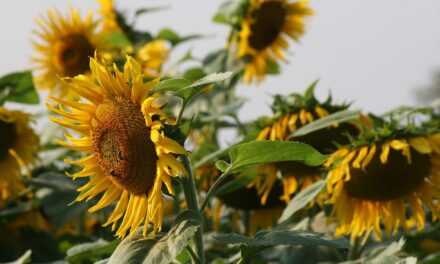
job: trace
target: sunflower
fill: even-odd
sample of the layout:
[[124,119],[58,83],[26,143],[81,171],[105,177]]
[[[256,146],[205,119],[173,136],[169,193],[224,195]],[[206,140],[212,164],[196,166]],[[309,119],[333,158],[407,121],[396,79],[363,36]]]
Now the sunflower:
[[114,1],[112,0],[97,0],[101,8],[100,7],[99,13],[101,16],[102,32],[118,32],[122,31],[119,25],[118,20],[118,16],[119,16],[114,7]]
[[[290,140],[290,134],[299,128],[327,115],[346,109],[348,105],[332,105],[330,99],[322,103],[317,101],[313,94],[314,86],[311,86],[304,96],[298,94],[294,94],[295,102],[289,102],[289,97],[276,97],[273,108],[277,117],[265,125],[258,125],[259,133],[256,140],[275,140],[286,141]],[[320,179],[322,172],[320,167],[309,167],[299,162],[291,161],[280,162],[264,164],[259,167],[259,172],[252,183],[258,191],[261,196],[261,201],[264,205],[268,197],[277,178],[277,175],[281,175],[284,189],[283,195],[280,198],[288,203],[295,192],[301,191]],[[359,133],[359,129],[356,124],[347,122],[338,124],[322,129],[316,131],[303,136],[295,137],[294,140],[308,144],[323,153],[330,153],[336,148],[337,144],[343,144],[348,143],[348,135],[355,135]]]
[[29,115],[17,110],[9,110],[3,107],[0,107],[0,170],[1,174],[0,179],[0,206],[11,197],[13,197],[25,188],[20,180],[21,173],[23,168],[27,169],[29,173],[28,166],[34,162],[34,156],[39,140],[30,125],[30,117]]
[[76,10],[71,10],[69,16],[63,17],[57,9],[47,11],[47,17],[35,20],[41,29],[32,31],[40,40],[40,42],[34,42],[33,45],[37,54],[32,58],[35,68],[39,73],[35,78],[35,82],[38,89],[49,89],[52,95],[63,97],[70,94],[65,85],[60,81],[59,77],[73,77],[80,74],[85,74],[89,72],[89,59],[94,53],[97,48],[98,43],[95,37],[95,29],[97,24],[93,21],[90,13],[83,21]]
[[154,226],[151,235],[161,230],[164,200],[162,193],[162,183],[166,185],[169,193],[173,194],[170,177],[175,177],[180,173],[187,174],[186,170],[173,154],[187,155],[188,153],[181,145],[164,135],[163,128],[168,121],[167,115],[157,101],[159,93],[149,94],[150,90],[158,83],[158,79],[144,84],[140,66],[132,57],[128,56],[122,73],[114,63],[114,73],[110,72],[103,61],[99,62],[96,57],[90,59],[90,66],[93,78],[97,80],[97,84],[89,77],[83,75],[64,79],[65,84],[83,99],[79,102],[53,98],[61,106],[57,108],[48,104],[49,109],[60,115],[61,120],[52,116],[51,120],[80,134],[80,138],[73,137],[68,133],[64,134],[69,143],[57,139],[58,144],[71,149],[88,153],[86,157],[76,161],[66,160],[67,163],[82,166],[82,171],[68,176],[74,177],[88,177],[91,181],[77,190],[81,192],[76,201],[89,200],[103,192],[102,198],[88,211],[92,212],[102,209],[117,200],[116,207],[104,226],[112,224],[113,231],[120,222],[116,235],[121,238],[125,236],[128,230],[131,235],[144,221],[143,234],[146,235],[149,222]]
[[145,77],[157,77],[159,74],[163,64],[167,60],[170,50],[165,40],[155,40],[148,43],[141,47],[137,53],[137,59],[142,67],[143,73]]
[[244,80],[249,83],[255,80],[260,81],[264,79],[266,74],[269,70],[269,64],[276,64],[276,58],[285,60],[284,50],[288,48],[287,37],[297,41],[304,32],[304,18],[311,15],[313,12],[308,6],[308,1],[300,1],[291,3],[287,0],[250,0],[247,9],[246,14],[241,23],[241,29],[234,38],[238,47],[237,56],[243,59],[246,65],[245,66]]
[[[330,168],[327,180],[327,191],[329,195],[329,202],[334,205],[332,215],[340,222],[335,235],[351,235],[352,239],[359,237],[366,237],[373,231],[377,239],[381,238],[381,224],[384,225],[387,236],[396,234],[400,226],[406,231],[415,226],[419,231],[423,229],[425,224],[425,217],[424,204],[432,210],[434,219],[438,214],[438,206],[436,202],[440,197],[440,134],[424,135],[389,138],[380,142],[374,142],[354,147],[344,147],[333,153],[325,165]],[[406,209],[405,202],[408,201],[410,210]]]

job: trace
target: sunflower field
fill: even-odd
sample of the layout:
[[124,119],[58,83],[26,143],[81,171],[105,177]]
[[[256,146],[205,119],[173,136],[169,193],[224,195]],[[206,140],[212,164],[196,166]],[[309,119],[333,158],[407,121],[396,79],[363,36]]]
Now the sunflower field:
[[[248,101],[237,93],[237,85],[246,86],[248,96],[252,98],[252,89],[265,89],[265,79],[283,76],[285,63],[292,59],[292,45],[298,45],[306,32],[311,18],[320,19],[307,0],[229,0],[219,6],[211,21],[229,32],[208,54],[197,54],[191,49],[177,57],[172,52],[184,42],[194,46],[205,37],[194,29],[194,34],[180,34],[170,26],[154,32],[135,24],[137,18],[166,10],[159,6],[131,10],[124,8],[123,1],[97,0],[99,9],[81,13],[73,0],[70,9],[62,10],[55,6],[38,17],[29,33],[33,48],[30,60],[21,70],[0,76],[0,263],[72,263],[76,264],[163,263],[378,263],[440,263],[440,153],[440,113],[435,105],[390,108],[386,113],[368,113],[342,101],[357,98],[334,98],[330,95],[323,101],[315,92],[320,82],[312,80],[308,87],[296,88],[285,82],[285,93],[271,95],[271,114],[244,121],[237,114]],[[234,140],[225,140],[225,131],[234,132]]]

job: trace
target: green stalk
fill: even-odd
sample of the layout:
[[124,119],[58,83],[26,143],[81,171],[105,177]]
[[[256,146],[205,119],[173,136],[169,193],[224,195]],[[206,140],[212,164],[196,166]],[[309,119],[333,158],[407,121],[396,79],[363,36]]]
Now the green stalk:
[[204,211],[209,202],[209,201],[215,193],[215,192],[220,186],[223,181],[230,173],[229,168],[217,179],[209,190],[207,194],[203,203],[200,208],[200,212],[203,214]]
[[[188,157],[182,157],[182,162],[184,166],[188,172],[188,177],[184,176],[181,176],[181,180],[186,202],[189,209],[191,210],[198,211],[198,207],[196,191],[195,180],[194,176]],[[195,233],[193,238],[195,246],[195,252],[197,256],[198,263],[203,264],[205,263],[205,258],[203,246],[203,230],[202,223]],[[203,219],[203,214],[201,214],[201,218]]]

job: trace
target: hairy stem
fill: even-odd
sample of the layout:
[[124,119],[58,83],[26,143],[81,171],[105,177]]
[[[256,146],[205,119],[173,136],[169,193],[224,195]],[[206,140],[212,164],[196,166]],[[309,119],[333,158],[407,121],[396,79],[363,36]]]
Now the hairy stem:
[[[187,156],[182,157],[182,162],[184,166],[188,172],[188,177],[185,176],[181,177],[183,189],[185,197],[186,202],[189,209],[192,210],[198,211],[198,207],[194,175]],[[203,230],[202,223],[195,233],[193,238],[195,246],[195,250],[197,257],[198,263],[205,264],[205,258],[203,246]],[[201,217],[203,220],[203,216],[201,213]]]

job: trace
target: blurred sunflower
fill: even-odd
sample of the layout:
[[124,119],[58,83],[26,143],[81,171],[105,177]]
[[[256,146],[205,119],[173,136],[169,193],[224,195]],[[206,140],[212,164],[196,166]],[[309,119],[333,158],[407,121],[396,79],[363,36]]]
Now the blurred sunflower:
[[[293,94],[293,103],[290,96],[285,97],[277,96],[273,107],[275,114],[275,119],[269,120],[268,124],[262,126],[258,125],[259,133],[256,140],[277,140],[286,141],[290,140],[290,134],[299,128],[327,115],[349,108],[347,105],[336,105],[332,104],[330,98],[325,102],[319,102],[313,95],[314,84],[307,91],[305,96],[297,94]],[[265,164],[261,165],[259,169],[259,173],[252,183],[256,188],[261,196],[261,203],[265,204],[275,182],[279,173],[283,183],[284,191],[281,199],[288,203],[295,192],[307,188],[308,186],[321,179],[321,167],[309,167],[299,162],[290,161]],[[295,137],[294,140],[305,143],[310,145],[322,153],[330,153],[337,148],[337,144],[343,144],[348,143],[349,139],[348,135],[355,135],[359,133],[359,127],[353,123],[345,122],[321,129],[303,136]]]
[[269,69],[269,64],[276,64],[276,58],[285,60],[284,50],[288,48],[287,37],[299,42],[300,37],[304,32],[304,18],[314,13],[308,6],[308,1],[300,1],[291,3],[287,0],[250,0],[248,5],[246,13],[241,24],[241,30],[233,37],[238,47],[237,56],[243,59],[246,65],[245,66],[244,80],[249,83],[263,80]]
[[[344,147],[333,153],[325,165],[330,168],[327,180],[327,189],[329,196],[329,202],[334,205],[332,215],[340,222],[335,235],[351,235],[352,239],[369,235],[372,230],[378,239],[382,237],[381,224],[385,227],[387,235],[395,234],[400,226],[406,231],[415,225],[419,231],[423,229],[425,224],[425,217],[424,204],[433,211],[433,217],[437,218],[438,210],[435,203],[440,197],[440,133],[431,135],[420,136],[392,137],[386,140],[360,145],[356,147]],[[405,201],[409,201],[410,210],[405,209]]]
[[170,50],[168,46],[166,41],[162,40],[154,40],[149,42],[140,48],[137,54],[137,60],[141,65],[144,76],[147,77],[153,78],[157,77],[160,73],[162,66],[166,61],[168,57]]
[[122,31],[119,25],[118,20],[118,16],[119,16],[114,7],[114,1],[112,0],[97,0],[101,8],[100,7],[99,13],[101,17],[102,32],[117,32]]
[[80,74],[85,74],[89,72],[89,57],[93,56],[98,44],[95,33],[97,23],[92,20],[90,13],[83,21],[78,12],[72,9],[69,16],[63,17],[57,9],[47,11],[47,16],[36,20],[40,28],[32,32],[40,39],[40,42],[33,42],[34,49],[37,54],[32,58],[32,62],[39,73],[35,78],[35,82],[38,89],[46,89],[50,90],[51,94],[61,97],[67,96],[71,93],[64,84],[60,81],[59,77],[73,77]]
[[114,73],[110,72],[104,65],[95,58],[90,60],[91,71],[98,84],[88,77],[81,75],[74,78],[66,78],[65,82],[68,87],[82,97],[84,101],[78,102],[53,98],[53,100],[60,103],[59,109],[48,105],[51,110],[60,115],[61,119],[50,117],[55,122],[79,133],[83,136],[77,139],[66,132],[65,136],[70,143],[57,140],[59,144],[73,150],[89,153],[87,157],[76,161],[67,160],[66,162],[84,167],[80,172],[70,175],[74,178],[81,177],[90,177],[90,182],[78,189],[81,193],[76,200],[81,201],[85,199],[89,200],[103,192],[101,199],[88,211],[93,212],[101,209],[117,201],[114,211],[104,226],[112,224],[112,230],[120,222],[116,235],[121,238],[125,236],[128,230],[131,235],[144,221],[143,234],[147,233],[148,223],[152,223],[154,233],[161,229],[162,223],[164,199],[162,193],[162,184],[165,184],[169,192],[173,194],[170,177],[175,177],[180,173],[187,174],[186,170],[173,154],[188,155],[187,151],[175,141],[165,136],[162,129],[168,119],[167,115],[156,102],[160,94],[148,94],[159,80],[155,80],[144,84],[140,66],[132,57],[127,56],[123,73],[113,64]]
[[39,140],[30,125],[30,117],[29,115],[17,110],[9,110],[3,107],[0,107],[0,169],[1,173],[0,180],[0,207],[7,200],[16,195],[24,188],[20,179],[22,168],[29,170],[28,166],[34,162],[34,156]]
[[[246,212],[250,212],[249,233],[251,236],[259,229],[266,229],[274,225],[280,216],[285,205],[279,198],[283,191],[281,182],[278,180],[274,185],[273,191],[268,197],[266,204],[262,205],[260,202],[260,198],[255,188],[248,188],[244,186],[234,190],[219,194],[212,209],[207,213],[211,215],[214,230],[220,230],[220,221],[222,217],[228,214],[227,208],[232,208],[231,218],[231,230],[235,232],[239,231],[239,223],[242,218],[241,213]],[[208,190],[220,175],[219,171],[214,164],[208,164],[195,169],[195,175],[199,182],[199,190]],[[238,175],[234,175],[235,179],[246,177],[243,173]],[[221,184],[224,188],[231,180]]]

